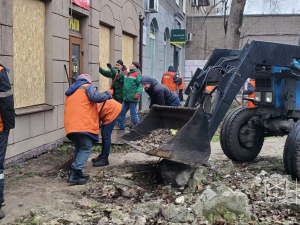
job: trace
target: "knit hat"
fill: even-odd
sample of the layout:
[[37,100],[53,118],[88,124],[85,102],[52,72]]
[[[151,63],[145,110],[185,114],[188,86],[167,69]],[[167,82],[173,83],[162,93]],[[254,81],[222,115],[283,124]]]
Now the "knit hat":
[[138,69],[140,68],[140,64],[137,62],[132,62],[132,64],[136,66],[137,70]]
[[143,84],[151,84],[152,82],[152,80],[149,76],[145,75],[143,77],[142,75],[141,82]]
[[175,72],[175,70],[173,66],[169,66],[168,69],[168,71],[173,72]]
[[123,61],[121,59],[117,60],[116,64],[117,63],[123,66]]
[[90,75],[88,74],[81,74],[80,77],[79,75],[77,79],[84,79],[88,81],[90,83],[92,83],[92,80]]

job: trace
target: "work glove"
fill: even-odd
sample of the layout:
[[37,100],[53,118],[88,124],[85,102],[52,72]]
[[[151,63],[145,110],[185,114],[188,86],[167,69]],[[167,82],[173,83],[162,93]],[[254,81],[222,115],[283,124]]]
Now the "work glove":
[[134,99],[139,99],[139,94],[135,94]]
[[113,89],[109,88],[106,90],[109,91],[111,94],[112,96],[114,93]]

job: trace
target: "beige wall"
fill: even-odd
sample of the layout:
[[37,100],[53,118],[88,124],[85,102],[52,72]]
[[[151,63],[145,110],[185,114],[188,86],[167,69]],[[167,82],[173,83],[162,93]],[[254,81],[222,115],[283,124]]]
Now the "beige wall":
[[[244,16],[240,44],[240,48],[244,46],[246,42],[250,42],[253,40],[258,40],[291,44],[298,44],[300,24],[300,15],[259,15],[257,16]],[[224,48],[225,44],[224,42],[225,36],[223,25],[223,18],[219,16],[212,17],[188,17],[188,21],[187,32],[193,32],[192,41],[187,43],[186,56],[186,60],[199,60],[208,59],[212,51],[216,48]]]
[[[10,69],[9,78],[14,88],[17,107],[28,106],[16,110],[16,128],[10,131],[6,159],[6,163],[20,161],[57,147],[65,136],[64,121],[64,114],[65,92],[69,86],[64,65],[69,70],[69,13],[71,8],[73,15],[80,19],[83,41],[83,73],[91,74],[94,86],[99,86],[99,59],[103,58],[103,64],[109,62],[113,64],[122,57],[122,37],[124,32],[134,37],[133,50],[133,59],[139,59],[139,15],[144,13],[142,0],[135,0],[131,1],[121,0],[91,1],[90,10],[86,10],[74,4],[70,5],[70,1],[64,0],[47,1],[33,0],[0,0],[0,62]],[[102,33],[108,41],[100,42]],[[109,36],[107,29],[100,27],[100,24],[109,27]],[[46,103],[39,107],[35,104]],[[13,16],[14,12],[18,12],[17,16]],[[14,31],[16,39],[12,39]],[[108,84],[103,84],[106,90]]]
[[34,0],[13,0],[13,31],[14,77],[14,91],[15,107],[17,108],[34,105],[45,103],[45,46],[44,42],[45,38],[45,2]]
[[133,61],[133,37],[129,36],[125,34],[123,34],[122,39],[122,57],[124,65],[127,67],[127,68],[129,72],[129,67]]
[[[108,70],[107,66],[106,65],[107,63],[111,63],[113,67],[114,63],[110,62],[110,51],[111,53],[110,46],[110,38],[111,40],[110,34],[110,30],[109,28],[102,25],[100,25],[99,28],[99,57],[102,69]],[[101,92],[106,91],[109,86],[110,80],[110,79],[103,76],[99,73],[99,91]]]

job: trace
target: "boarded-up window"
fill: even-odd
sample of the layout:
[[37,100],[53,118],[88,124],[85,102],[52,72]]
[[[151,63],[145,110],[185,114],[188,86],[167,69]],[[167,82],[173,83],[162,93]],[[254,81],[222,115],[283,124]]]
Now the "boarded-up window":
[[[100,25],[99,30],[99,57],[102,69],[109,70],[106,65],[107,63],[111,63],[113,67],[113,62],[110,62],[110,30],[109,28],[102,25]],[[109,78],[104,77],[103,75],[99,74],[99,91],[101,92],[106,91],[109,86]]]
[[131,65],[133,61],[133,37],[123,34],[122,39],[122,59],[125,66],[126,66],[128,70],[129,72],[129,65]]
[[14,83],[14,91],[15,107],[17,108],[46,103],[45,102],[45,47],[44,43],[45,35],[45,6],[43,2],[38,0],[13,0],[13,39]]

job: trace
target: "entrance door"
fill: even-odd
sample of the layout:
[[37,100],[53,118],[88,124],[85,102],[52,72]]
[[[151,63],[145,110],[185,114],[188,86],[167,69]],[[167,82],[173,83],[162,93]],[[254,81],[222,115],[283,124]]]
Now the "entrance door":
[[178,69],[179,63],[179,52],[177,48],[176,47],[175,45],[174,48],[174,68],[177,72]]
[[70,36],[69,42],[70,64],[69,84],[70,84],[74,83],[77,78],[81,73],[82,75],[82,40],[81,38],[73,37]]

